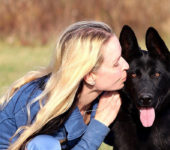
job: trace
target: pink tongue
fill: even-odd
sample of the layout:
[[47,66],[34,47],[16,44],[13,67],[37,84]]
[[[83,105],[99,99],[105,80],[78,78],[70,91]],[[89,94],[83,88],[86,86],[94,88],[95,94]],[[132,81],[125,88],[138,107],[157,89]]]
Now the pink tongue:
[[155,119],[155,112],[154,108],[143,108],[141,109],[140,110],[140,118],[141,122],[144,127],[151,127]]

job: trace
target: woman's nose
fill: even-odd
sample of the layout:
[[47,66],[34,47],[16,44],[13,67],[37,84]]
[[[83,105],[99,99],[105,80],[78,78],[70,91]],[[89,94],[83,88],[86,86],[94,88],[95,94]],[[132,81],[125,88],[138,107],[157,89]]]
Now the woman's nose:
[[123,65],[123,70],[128,70],[129,69],[129,65],[125,59],[123,58],[122,57],[123,63],[122,61]]

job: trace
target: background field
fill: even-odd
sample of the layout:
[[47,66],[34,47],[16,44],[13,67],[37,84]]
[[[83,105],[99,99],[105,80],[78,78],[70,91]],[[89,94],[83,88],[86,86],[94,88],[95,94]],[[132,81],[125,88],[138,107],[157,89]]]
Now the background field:
[[136,33],[140,39],[143,39],[147,28],[150,26],[154,26],[156,28],[165,36],[170,36],[170,0],[161,0],[161,2],[158,0],[127,0],[129,1],[121,0],[57,0],[0,0],[0,39],[12,43],[17,40],[23,45],[37,44],[37,42],[43,44],[47,43],[53,39],[66,27],[72,23],[77,21],[84,20],[95,20],[102,21],[110,25],[116,33],[118,35],[123,25],[126,24],[130,25],[136,32]]

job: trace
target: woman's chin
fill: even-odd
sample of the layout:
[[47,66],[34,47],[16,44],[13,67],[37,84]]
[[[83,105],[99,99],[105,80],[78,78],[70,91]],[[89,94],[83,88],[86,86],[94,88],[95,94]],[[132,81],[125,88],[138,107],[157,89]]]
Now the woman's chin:
[[118,90],[122,89],[124,87],[124,83],[123,83],[116,89]]
[[109,90],[107,91],[116,91],[122,89],[124,87],[124,83],[120,84],[120,85],[116,87],[114,85],[114,88],[112,88]]

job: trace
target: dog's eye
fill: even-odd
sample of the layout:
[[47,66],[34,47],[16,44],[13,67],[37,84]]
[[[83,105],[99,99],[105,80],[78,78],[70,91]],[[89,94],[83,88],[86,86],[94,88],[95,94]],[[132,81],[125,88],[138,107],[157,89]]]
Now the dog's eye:
[[132,78],[136,78],[137,76],[137,74],[136,73],[132,73],[131,76]]
[[152,77],[155,78],[159,78],[160,74],[161,73],[157,72],[153,74]]
[[160,74],[161,73],[157,72],[153,75],[158,78],[160,75]]

